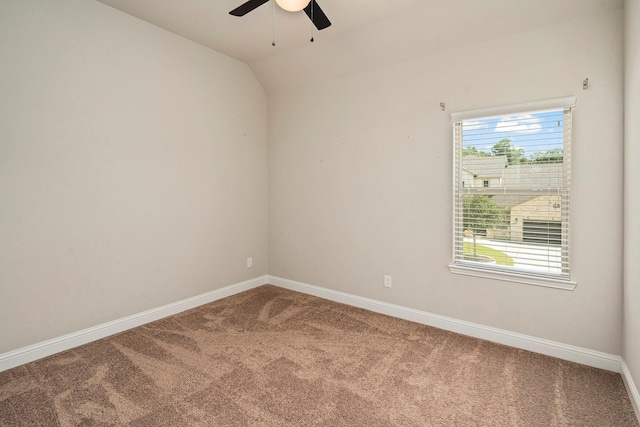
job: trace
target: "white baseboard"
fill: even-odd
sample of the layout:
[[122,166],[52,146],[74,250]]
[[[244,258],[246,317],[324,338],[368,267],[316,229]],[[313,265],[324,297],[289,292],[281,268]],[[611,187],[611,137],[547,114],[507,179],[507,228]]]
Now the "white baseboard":
[[387,315],[478,338],[582,364],[619,373],[621,372],[621,357],[605,353],[526,335],[443,316],[405,307],[311,285],[273,276],[268,276],[268,283],[284,288]]
[[615,372],[621,373],[637,411],[640,404],[640,397],[626,365],[619,356],[609,354],[499,329],[443,316],[341,292],[273,276],[264,276],[239,283],[160,307],[90,328],[5,353],[0,354],[0,372],[63,351],[205,304],[264,285],[269,284],[395,317],[486,340],[567,360]]
[[143,312],[56,338],[5,353],[0,354],[0,372],[30,362],[127,330],[157,320],[236,294],[267,284],[267,275],[232,285]]
[[640,422],[640,393],[633,380],[632,376],[624,359],[622,359],[621,364],[621,373],[624,383],[629,395],[637,417]]

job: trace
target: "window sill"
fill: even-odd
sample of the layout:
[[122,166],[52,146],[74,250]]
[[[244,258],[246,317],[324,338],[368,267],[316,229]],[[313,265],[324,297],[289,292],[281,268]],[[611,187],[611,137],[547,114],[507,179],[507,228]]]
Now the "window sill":
[[452,273],[485,278],[519,283],[531,285],[547,287],[566,290],[574,290],[578,284],[574,281],[557,279],[549,277],[531,276],[526,275],[500,271],[483,269],[458,265],[449,265],[449,268]]

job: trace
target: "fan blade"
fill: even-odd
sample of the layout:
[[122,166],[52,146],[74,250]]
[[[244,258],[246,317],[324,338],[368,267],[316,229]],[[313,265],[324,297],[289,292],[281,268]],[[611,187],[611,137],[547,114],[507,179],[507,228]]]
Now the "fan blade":
[[317,3],[316,0],[311,0],[309,4],[304,8],[304,10],[319,31],[332,25],[328,18]]
[[230,12],[229,11],[230,15],[237,16],[243,16],[269,1],[270,0],[249,0],[240,6]]

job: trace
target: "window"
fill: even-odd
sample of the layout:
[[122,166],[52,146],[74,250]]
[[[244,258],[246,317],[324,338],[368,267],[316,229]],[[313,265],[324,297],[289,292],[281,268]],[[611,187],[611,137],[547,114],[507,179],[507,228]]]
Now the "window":
[[450,266],[451,272],[568,289],[576,287],[570,275],[570,191],[572,110],[575,105],[575,97],[452,114],[454,133],[454,207],[453,262]]

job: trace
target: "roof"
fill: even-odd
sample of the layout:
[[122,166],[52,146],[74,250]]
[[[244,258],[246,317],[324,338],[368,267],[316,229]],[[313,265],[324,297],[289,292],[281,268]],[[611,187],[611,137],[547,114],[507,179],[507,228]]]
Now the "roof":
[[[532,163],[513,165],[507,165],[507,156],[491,156],[485,157],[468,155],[463,157],[462,162],[463,168],[479,178],[502,177],[500,188],[517,188],[532,189],[555,188],[562,187],[564,179],[563,163]],[[510,208],[537,197],[537,195],[507,194],[497,194],[493,196],[494,202],[503,208]]]
[[502,177],[507,166],[507,156],[486,156],[486,157],[470,155],[465,155],[462,159],[462,168],[468,171],[475,176],[480,178],[485,177]]
[[556,188],[563,185],[564,177],[563,163],[532,163],[530,164],[509,165],[504,176],[503,186],[509,188],[525,188],[529,189],[552,188]]

